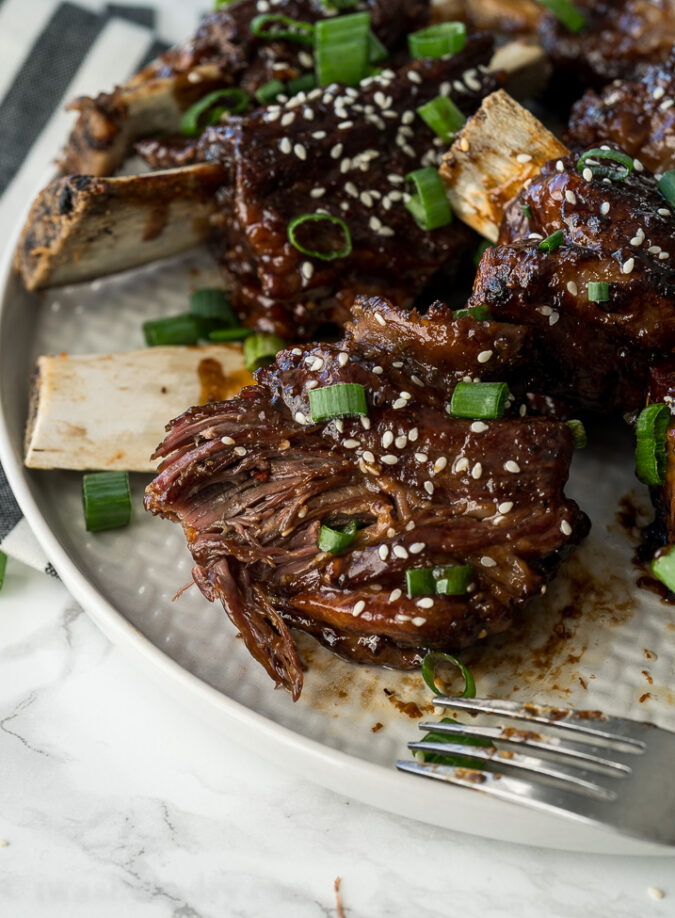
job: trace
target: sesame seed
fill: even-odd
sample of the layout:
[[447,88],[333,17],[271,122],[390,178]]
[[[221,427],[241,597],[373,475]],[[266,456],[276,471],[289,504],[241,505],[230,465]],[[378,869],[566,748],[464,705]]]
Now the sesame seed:
[[338,363],[340,367],[344,367],[348,363],[349,359],[349,355],[345,352],[341,352],[338,356]]
[[474,466],[471,471],[471,475],[474,480],[477,480],[481,478],[483,469],[482,470],[482,465],[479,461]]
[[393,546],[393,554],[397,557],[401,559],[408,559],[408,553],[404,546],[399,545]]
[[582,175],[585,181],[591,182],[593,178],[593,173],[591,168],[587,167],[583,169]]
[[416,626],[416,627],[420,627],[426,623],[426,618],[425,618],[421,616],[417,616],[412,618],[412,624]]
[[357,198],[359,197],[359,192],[356,186],[351,182],[347,182],[345,185],[345,191],[351,196]]
[[402,591],[397,588],[392,591],[389,596],[389,602],[393,602],[399,599],[402,595]]
[[420,608],[429,609],[427,608],[432,608],[434,604],[434,600],[430,597],[424,597],[416,602],[416,606]]
[[360,418],[360,422],[362,426],[365,430],[369,430],[371,427],[371,422],[369,418],[365,416],[361,416]]
[[425,387],[424,386],[424,382],[417,376],[413,374],[410,377],[411,382],[415,385],[421,388]]
[[622,264],[622,272],[627,275],[633,271],[635,263],[635,259],[632,257]]
[[474,421],[470,426],[471,431],[476,433],[480,433],[484,432],[488,429],[488,425],[481,421]]
[[567,520],[563,520],[560,525],[560,529],[563,535],[568,536],[572,535],[572,528],[570,524]]
[[504,469],[509,472],[515,474],[520,473],[520,467],[517,462],[513,460],[509,460],[504,463]]
[[428,460],[428,455],[425,453],[419,452],[414,453],[414,458],[420,463],[426,463]]
[[462,137],[459,142],[459,146],[462,151],[465,152],[469,152],[470,146],[469,141],[464,137]]
[[488,556],[481,556],[481,566],[488,568],[495,567],[497,563],[494,559]]
[[338,143],[333,146],[330,152],[331,158],[336,159],[340,158],[343,151],[343,143]]
[[340,164],[340,173],[344,175],[351,170],[352,166],[352,161],[348,158],[344,158]]
[[305,518],[308,512],[308,510],[307,506],[302,506],[298,512],[297,514],[298,518],[303,519]]
[[230,446],[234,445],[235,441],[232,437],[226,436],[222,438],[221,437],[221,442],[226,445]]
[[244,447],[238,446],[236,447],[235,447],[234,451],[237,456],[242,457],[246,455],[247,451]]
[[552,326],[556,324],[559,320],[560,316],[558,312],[553,310],[549,318],[549,326]]
[[296,347],[291,350],[291,353],[296,356],[302,356],[302,351],[301,349]]
[[434,492],[434,484],[430,481],[429,480],[424,482],[424,487],[425,491],[430,495],[428,496],[432,496]]
[[343,433],[344,431],[344,423],[341,419],[337,419],[334,421],[336,429],[339,433]]
[[314,273],[314,266],[311,262],[305,261],[301,267],[301,271],[303,275],[307,280],[311,279]]
[[671,213],[668,209],[664,208],[659,208],[657,212],[660,216],[666,217],[670,217]]
[[666,252],[661,252],[658,256],[659,260],[665,260],[670,258],[670,254]]
[[307,420],[305,416],[301,411],[296,411],[294,418],[297,424],[303,425],[307,423]]
[[318,371],[322,369],[324,365],[324,359],[318,356],[312,356],[308,361],[308,366],[311,371]]
[[386,534],[388,538],[393,538],[396,534],[396,532],[392,527],[388,528]]
[[389,547],[383,544],[379,546],[378,551],[379,556],[382,561],[386,560],[389,554]]
[[[374,231],[378,231],[382,226],[381,220],[375,216],[371,216],[369,220],[369,227]],[[381,324],[385,324],[383,321]]]
[[560,160],[559,159],[556,163],[556,170],[561,174],[564,170],[564,165],[562,161]]
[[421,76],[415,71],[410,70],[407,75],[407,76],[410,81],[419,85],[422,81]]
[[407,401],[404,399],[398,398],[400,399],[395,400],[392,406],[394,410],[399,410],[407,406]]
[[382,462],[388,465],[393,465],[398,463],[398,457],[392,454],[386,454],[382,456]]
[[455,468],[455,472],[460,473],[466,471],[469,467],[469,461],[465,456],[457,461]]
[[394,434],[390,431],[385,431],[381,439],[382,446],[385,448],[389,448],[389,446],[393,443],[394,439]]
[[284,114],[281,119],[281,125],[285,127],[290,125],[294,122],[295,118],[295,112],[291,111]]
[[360,198],[361,202],[367,207],[372,207],[374,202],[372,197],[367,191],[361,192]]
[[650,898],[654,900],[660,900],[664,898],[665,894],[663,890],[657,887],[651,886],[647,888],[647,893]]
[[609,213],[610,209],[610,201],[606,201],[602,203],[600,210],[603,215],[607,215]]
[[497,509],[499,513],[504,515],[509,513],[512,509],[514,505],[512,501],[506,501],[499,504]]
[[657,87],[652,94],[653,98],[657,101],[661,99],[665,95],[665,91],[664,87]]
[[412,399],[412,397],[411,393],[405,390],[404,390],[399,393],[400,398],[401,398],[407,401],[411,399]]
[[441,455],[434,464],[434,472],[437,473],[442,471],[446,468],[447,464],[447,458]]
[[644,172],[644,166],[640,160],[636,158],[633,161],[633,165],[635,170],[639,173]]
[[575,194],[572,190],[568,189],[565,192],[565,197],[568,203],[574,205],[578,202]]
[[396,437],[395,444],[396,448],[401,449],[405,448],[407,444],[407,436],[403,435]]
[[653,245],[648,248],[648,252],[651,254],[659,254],[662,250],[660,246],[656,245]]
[[408,434],[408,438],[411,442],[415,442],[418,440],[419,432],[418,434],[418,429],[415,427],[410,430]]
[[308,390],[314,389],[314,388],[318,387],[319,383],[317,380],[310,380],[307,384],[306,382],[305,388]]
[[358,447],[360,443],[356,440],[351,438],[343,441],[343,446],[348,449],[354,449]]
[[386,321],[382,315],[378,312],[375,312],[374,314],[377,321],[381,326],[386,326]]
[[353,127],[354,123],[349,120],[348,120],[340,122],[336,127],[340,130],[347,130]]
[[421,542],[417,542],[410,545],[409,550],[411,554],[420,554],[426,547],[425,543]]
[[280,140],[279,147],[280,151],[285,154],[289,154],[292,148],[291,141],[286,136]]
[[532,159],[532,155],[524,153],[520,153],[522,154],[518,154],[516,158],[519,163],[529,163]]
[[578,291],[577,284],[573,281],[569,281],[567,284],[567,289],[570,294],[577,297]]
[[315,199],[322,197],[326,192],[325,188],[318,187],[311,190],[310,196]]
[[365,601],[360,600],[353,606],[353,614],[357,616],[363,612],[365,608]]
[[477,358],[478,362],[482,364],[486,363],[490,360],[493,355],[493,350],[484,350],[479,353]]
[[383,373],[383,368],[378,365],[373,367],[372,372],[376,375],[382,375]]

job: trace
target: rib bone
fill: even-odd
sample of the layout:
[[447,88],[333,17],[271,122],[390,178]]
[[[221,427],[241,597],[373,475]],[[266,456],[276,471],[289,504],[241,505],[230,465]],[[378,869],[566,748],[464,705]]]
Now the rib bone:
[[133,268],[186,250],[204,240],[209,231],[209,219],[215,208],[214,193],[223,182],[223,170],[216,163],[199,165],[128,177],[98,178],[91,176],[67,176],[50,183],[38,196],[32,207],[17,250],[16,266],[29,290],[74,283]]
[[503,91],[499,90],[484,99],[480,109],[467,123],[444,158],[440,171],[450,201],[458,217],[491,241],[496,243],[505,208],[526,182],[538,174],[544,162],[567,155],[568,149],[533,116]]
[[166,420],[210,399],[226,400],[254,381],[244,366],[242,347],[220,345],[199,347],[158,347],[122,353],[69,356],[44,356],[37,359],[31,383],[29,419],[25,439],[25,462],[28,467],[46,469],[156,471],[156,465],[149,458],[163,436],[163,425]]

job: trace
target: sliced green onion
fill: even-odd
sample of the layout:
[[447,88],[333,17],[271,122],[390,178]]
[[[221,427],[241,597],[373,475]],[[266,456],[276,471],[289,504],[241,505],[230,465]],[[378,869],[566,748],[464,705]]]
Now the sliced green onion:
[[[421,757],[424,762],[468,768],[475,767],[481,770],[484,763],[481,761],[455,755],[448,755],[426,751],[416,750],[415,757]],[[460,733],[456,734],[450,734],[430,732],[422,738],[422,742],[447,743],[485,747],[492,747],[492,743],[488,738],[467,736]],[[441,724],[460,724],[456,719],[446,717],[439,720]]]
[[459,418],[484,419],[495,419],[503,416],[509,394],[509,389],[507,383],[497,382],[460,382],[455,386],[449,409],[451,416]]
[[556,250],[564,241],[564,234],[562,230],[558,230],[539,243],[539,250],[550,253]]
[[387,59],[389,55],[388,49],[371,30],[368,36],[368,60],[369,64],[377,64]]
[[286,88],[284,83],[278,80],[274,79],[269,81],[257,89],[255,93],[255,99],[263,105],[271,104],[277,96],[285,92]]
[[410,55],[413,59],[438,58],[460,52],[466,45],[466,27],[464,23],[458,22],[444,22],[418,31],[408,35],[408,43]]
[[540,3],[554,14],[570,32],[576,33],[586,26],[587,22],[585,18],[570,0],[539,0]]
[[594,302],[605,302],[609,300],[609,284],[606,282],[589,282],[587,287],[589,301]]
[[532,211],[530,205],[521,205],[524,216],[528,219],[532,219]]
[[7,563],[7,556],[4,552],[0,551],[0,588],[1,590],[4,583],[5,572]]
[[276,335],[255,334],[246,337],[244,343],[244,358],[246,367],[250,372],[254,372],[262,367],[272,363],[277,353],[285,347],[285,341]]
[[459,697],[471,698],[476,697],[476,688],[474,678],[467,667],[455,657],[447,653],[431,652],[424,657],[422,664],[422,677],[429,688],[438,695],[447,693],[436,685],[436,670],[441,667],[453,666],[459,669],[464,679],[464,689]]
[[336,418],[367,415],[368,411],[365,389],[362,385],[350,383],[343,383],[309,390],[309,398],[312,420],[316,422]]
[[[265,14],[255,17],[251,22],[250,28],[253,34],[258,38],[272,41],[287,40],[309,45],[314,43],[315,28],[313,24],[304,21],[298,20],[279,14]],[[274,26],[266,30],[265,26]]]
[[255,333],[250,328],[238,327],[233,328],[217,329],[209,333],[208,337],[210,341],[217,343],[245,340]]
[[355,521],[351,521],[341,530],[334,529],[322,524],[318,539],[318,547],[320,551],[327,552],[334,554],[339,554],[348,548],[354,540],[357,532],[357,526]]
[[466,122],[466,118],[456,105],[447,96],[439,96],[433,100],[417,108],[417,112],[438,137],[442,138],[445,142],[450,142]]
[[675,592],[675,546],[670,546],[656,557],[652,562],[651,567],[653,574],[672,591]]
[[659,191],[671,205],[675,205],[675,169],[664,172],[660,180],[658,186]]
[[[289,240],[294,247],[303,254],[323,260],[328,261],[346,257],[352,252],[352,242],[351,235],[348,225],[340,218],[325,214],[303,214],[290,221],[287,230]],[[319,223],[330,223],[340,227],[344,235],[344,242],[342,248],[331,251],[310,249],[302,245],[297,238],[297,231],[301,225],[312,222]]]
[[405,205],[420,227],[425,230],[430,231],[450,224],[452,220],[452,211],[442,182],[436,168],[428,167],[408,174],[406,178],[413,183],[417,191]]
[[473,262],[477,269],[484,254],[489,248],[493,248],[494,244],[489,241],[490,240],[484,239],[478,246],[474,255]]
[[124,527],[129,524],[131,516],[131,501],[128,472],[98,472],[84,475],[82,481],[82,492],[86,530],[94,532]]
[[[590,168],[595,177],[607,177],[614,181],[620,181],[626,178],[634,169],[634,159],[621,151],[595,148],[585,152],[577,161],[577,170],[582,171],[586,168]],[[619,169],[604,165],[587,163],[588,158],[596,160],[606,160],[620,165]]]
[[188,108],[183,114],[180,121],[180,131],[184,136],[195,137],[207,126],[218,123],[225,112],[236,114],[244,112],[249,106],[250,100],[248,95],[244,90],[237,88],[216,90],[208,94]]
[[408,597],[436,595],[436,582],[433,573],[433,568],[423,568],[419,569],[406,569],[406,585]]
[[205,334],[202,322],[195,316],[188,314],[184,314],[162,319],[144,322],[142,328],[146,343],[148,347],[175,345],[195,345]]
[[316,79],[314,74],[308,73],[287,82],[287,91],[289,96],[294,96],[301,92],[308,92],[315,88],[316,84]]
[[370,45],[370,14],[363,12],[319,21],[316,25],[315,57],[318,83],[323,86],[333,83],[356,86],[365,76],[369,61]]
[[573,419],[565,422],[571,432],[575,449],[584,449],[587,445],[587,434],[583,422],[577,419]]
[[191,315],[207,319],[216,319],[220,320],[229,327],[234,327],[239,324],[237,316],[233,310],[228,297],[224,290],[217,288],[203,288],[192,293],[190,300],[190,311]]
[[639,480],[648,485],[661,485],[665,482],[666,462],[666,443],[667,433],[671,417],[670,410],[666,404],[658,403],[650,405],[643,409],[638,418],[636,432],[636,473]]
[[345,10],[353,8],[357,4],[358,0],[321,0],[322,6],[328,9],[341,10]]
[[465,595],[472,578],[473,570],[470,565],[454,565],[452,566],[441,566],[434,568],[434,576],[436,583],[436,593],[439,595]]
[[477,306],[459,309],[454,311],[453,318],[471,318],[477,321],[489,321],[492,319],[492,315],[488,306],[483,304]]

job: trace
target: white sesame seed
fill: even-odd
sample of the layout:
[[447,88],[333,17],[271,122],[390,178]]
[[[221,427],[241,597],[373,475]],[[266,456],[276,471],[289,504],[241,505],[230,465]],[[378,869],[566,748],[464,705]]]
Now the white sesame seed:
[[383,369],[381,366],[377,365],[378,366],[374,366],[372,370],[373,374],[378,375],[382,375],[383,373]]
[[499,504],[497,509],[499,513],[504,515],[509,513],[512,509],[514,505],[512,501],[506,501]]
[[665,91],[664,87],[658,86],[652,94],[653,98],[657,101],[661,99],[665,95]]
[[344,431],[344,422],[340,419],[336,419],[334,422],[336,429],[339,433],[343,433]]
[[430,597],[425,597],[415,602],[417,607],[425,609],[432,608],[434,604],[434,600]]
[[662,250],[660,246],[656,245],[653,245],[648,248],[648,252],[651,254],[659,254]]
[[415,526],[415,524],[414,520],[411,520],[406,524],[405,529],[406,531],[410,531],[414,530]]
[[488,425],[481,421],[475,421],[470,425],[470,429],[472,432],[479,433],[486,432],[484,431],[488,430]]
[[488,556],[481,556],[481,566],[488,568],[495,567],[497,563],[494,559]]
[[354,123],[349,120],[340,122],[337,126],[338,130],[347,130],[353,127]]
[[411,554],[418,554],[422,552],[426,547],[425,543],[421,542],[417,542],[410,545],[409,550]]
[[302,506],[299,510],[297,514],[298,518],[303,519],[305,518],[308,512],[308,507],[306,506]]
[[307,420],[305,416],[301,411],[296,411],[294,418],[297,423],[303,425],[307,423]]
[[289,154],[292,149],[292,145],[290,140],[286,136],[280,140],[279,147],[280,151],[285,154]]
[[407,75],[407,76],[410,81],[419,85],[422,81],[421,76],[415,71],[410,70]]
[[353,606],[353,614],[357,616],[363,612],[365,608],[365,601],[360,600]]
[[343,446],[348,449],[355,449],[360,445],[358,441],[354,439],[350,438],[343,442]]
[[425,453],[420,452],[416,452],[414,455],[415,460],[420,463],[426,463],[428,460],[428,455]]
[[310,261],[305,261],[300,268],[304,278],[308,280],[311,279],[314,273],[314,266]]
[[665,894],[663,890],[659,888],[654,886],[649,886],[647,892],[649,897],[655,900],[660,900],[664,898]]
[[325,188],[318,187],[311,190],[310,196],[315,199],[321,198],[326,192]]
[[413,428],[409,431],[408,436],[409,441],[414,442],[418,441],[419,432],[418,434],[418,430],[415,426],[415,428]]
[[392,406],[394,410],[399,410],[407,406],[407,401],[404,399],[398,398],[400,399],[395,400]]
[[464,457],[458,460],[455,466],[455,470],[457,473],[461,473],[465,471],[469,468],[469,462],[468,458]]
[[235,447],[234,451],[237,456],[242,457],[246,455],[247,451],[244,447],[238,446],[236,447]]
[[386,454],[382,456],[382,462],[388,465],[393,465],[398,463],[398,457],[392,454]]
[[371,427],[371,422],[369,418],[365,416],[361,416],[360,418],[360,422],[362,426],[365,430],[369,430]]
[[379,546],[378,551],[379,556],[382,561],[386,560],[389,554],[389,547],[383,544]]
[[670,254],[666,252],[661,252],[658,256],[659,260],[665,260],[670,258]]
[[386,534],[388,538],[393,538],[396,534],[396,532],[392,527],[388,528]]
[[434,472],[438,473],[442,471],[446,468],[448,462],[446,457],[442,456],[435,461],[434,466]]
[[389,448],[389,446],[393,443],[394,439],[394,435],[391,431],[387,430],[383,435],[381,439],[382,446],[385,448]]
[[558,312],[553,310],[549,318],[549,324],[550,326],[554,326],[559,320],[560,316]]
[[640,160],[636,158],[633,161],[633,165],[635,170],[639,173],[644,172],[644,166]]
[[295,112],[291,111],[284,114],[281,119],[281,125],[285,127],[290,125],[294,122],[295,118]]
[[352,166],[352,162],[349,158],[345,158],[341,160],[340,167],[340,173],[344,175],[351,170]]
[[570,524],[567,520],[563,520],[560,525],[560,529],[563,535],[568,536],[572,534],[572,528]]
[[424,382],[417,376],[413,374],[410,377],[411,382],[415,385],[421,388],[425,387],[424,386]]
[[532,155],[524,153],[520,153],[522,154],[518,154],[516,158],[519,163],[529,163],[532,159]]
[[404,546],[398,545],[393,546],[393,554],[397,557],[403,559],[408,559],[408,553]]
[[[382,226],[381,220],[375,216],[371,216],[369,220],[369,227],[374,231],[378,231]],[[385,324],[383,321],[381,324]]]
[[308,390],[314,389],[314,388],[318,387],[319,383],[317,380],[310,380],[310,381],[306,383],[305,388]]
[[479,353],[477,357],[478,362],[482,364],[486,363],[490,360],[493,355],[493,350],[484,350]]
[[578,296],[578,289],[577,284],[573,281],[569,281],[567,284],[567,289],[569,293],[573,296]]
[[[426,618],[420,616],[416,616],[411,619],[413,625],[419,627],[423,626],[426,622]],[[433,600],[432,603],[433,606]]]
[[671,213],[668,209],[664,208],[659,208],[657,212],[660,216],[666,217],[670,217]]
[[382,326],[386,326],[386,321],[382,315],[378,312],[374,313],[376,321]]
[[343,143],[336,143],[332,148],[330,152],[331,158],[335,159],[339,159],[343,151]]
[[302,356],[302,351],[301,349],[296,347],[291,350],[291,353],[296,356]]
[[396,448],[401,449],[405,448],[407,444],[407,436],[403,435],[396,437],[395,444]]
[[481,478],[483,469],[482,470],[482,465],[479,461],[473,467],[471,471],[471,475],[473,479],[477,480]]
[[318,371],[322,369],[324,365],[324,359],[318,356],[312,356],[308,362],[309,369],[312,371]]
[[375,457],[374,455],[371,451],[367,450],[363,452],[363,459],[370,464],[373,464],[375,461]]
[[610,209],[610,201],[606,201],[602,203],[600,210],[603,215],[607,215],[609,213]]
[[574,205],[578,202],[575,194],[572,190],[568,189],[565,192],[565,197],[568,203]]
[[401,590],[397,588],[392,591],[389,596],[389,602],[394,602],[401,598],[402,594]]
[[538,312],[539,311],[541,315],[546,317],[551,315],[553,311],[552,307],[545,305],[540,307],[539,306]]
[[345,352],[341,352],[338,356],[338,363],[340,367],[344,367],[348,363],[349,359],[349,355]]
[[635,264],[635,259],[632,257],[622,264],[622,272],[627,275],[633,271]]
[[517,462],[513,460],[509,460],[504,463],[504,469],[509,472],[515,474],[520,473],[520,467]]
[[556,170],[561,174],[564,170],[564,165],[562,161],[560,160],[559,159],[556,163]]
[[405,390],[402,390],[399,394],[400,398],[404,399],[404,400],[408,401],[413,398],[412,397],[411,393]]
[[430,481],[425,481],[424,483],[424,487],[425,491],[430,495],[428,496],[432,496],[434,492],[434,484]]
[[221,438],[221,442],[226,445],[230,446],[234,445],[235,441],[232,437],[226,436]]

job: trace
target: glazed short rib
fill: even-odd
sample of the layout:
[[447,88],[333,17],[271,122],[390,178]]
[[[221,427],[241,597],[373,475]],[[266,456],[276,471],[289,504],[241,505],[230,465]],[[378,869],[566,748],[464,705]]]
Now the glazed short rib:
[[[278,353],[275,364],[257,371],[257,384],[231,400],[194,408],[172,422],[156,454],[165,461],[146,492],[146,509],[182,524],[195,562],[193,578],[207,599],[220,601],[254,657],[297,699],[303,684],[302,665],[293,641],[292,628],[307,632],[339,654],[354,661],[403,668],[417,667],[427,649],[456,650],[507,628],[521,606],[543,592],[569,548],[585,537],[589,520],[564,493],[573,447],[570,429],[558,419],[522,416],[516,401],[502,418],[490,420],[451,417],[447,406],[458,381],[508,381],[530,360],[531,335],[525,327],[455,316],[446,305],[435,303],[424,316],[394,307],[388,300],[358,298],[341,342],[292,348]],[[365,389],[368,415],[312,422],[309,390],[351,382]],[[406,570],[458,565],[471,566],[470,582],[464,595],[407,596]],[[359,526],[352,544],[340,555],[318,549],[321,528],[342,529],[352,521]]]

